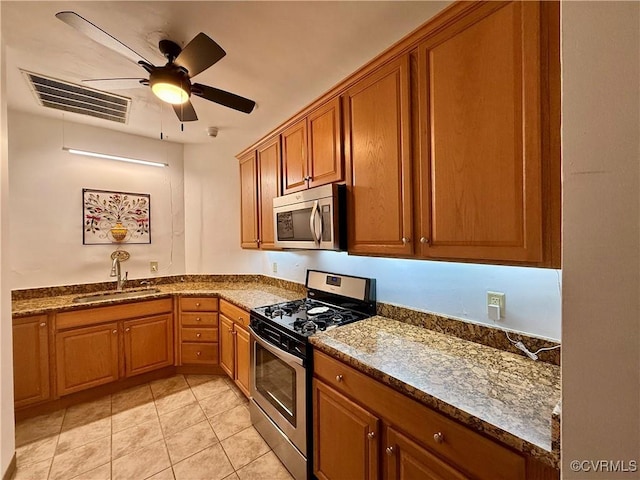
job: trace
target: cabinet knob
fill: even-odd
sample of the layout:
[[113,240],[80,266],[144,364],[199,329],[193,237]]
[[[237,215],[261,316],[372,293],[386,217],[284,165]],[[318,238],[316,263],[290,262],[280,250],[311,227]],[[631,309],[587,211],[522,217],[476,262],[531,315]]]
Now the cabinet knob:
[[420,240],[421,243],[423,244],[427,244],[429,243],[429,239],[425,237],[421,237]]
[[198,307],[200,307],[202,305],[198,302],[196,302],[195,306]]
[[228,331],[229,332],[233,333],[233,329],[231,328],[229,328]]
[[433,438],[436,443],[440,444],[444,443],[444,437],[442,433],[440,432],[438,432],[434,434]]
[[340,374],[336,376],[336,381],[338,382],[342,382],[343,378],[343,375]]
[[386,454],[390,456],[394,454],[395,452],[393,446],[388,446],[385,450]]
[[196,317],[196,321],[201,321],[201,318],[200,317]]
[[199,356],[197,357],[201,356],[201,352],[199,350],[197,353],[196,351],[196,356]]
[[197,332],[199,333],[196,333],[196,337],[199,338],[201,337],[201,333]]
[[232,331],[232,335],[237,335],[237,331]]
[[112,334],[117,334],[117,329],[113,329],[115,330],[112,330]]
[[130,327],[127,327],[125,330],[125,332],[130,332]]
[[374,439],[375,437],[375,433],[376,432],[372,431],[367,434],[367,435],[369,439]]
[[260,239],[257,239],[256,242],[258,245],[262,242],[261,241]]
[[42,327],[46,327],[47,324],[45,323],[47,322],[43,322],[38,326]]
[[405,244],[405,245],[407,244],[411,242],[409,241],[411,241],[409,237],[403,237],[402,240],[403,244]]

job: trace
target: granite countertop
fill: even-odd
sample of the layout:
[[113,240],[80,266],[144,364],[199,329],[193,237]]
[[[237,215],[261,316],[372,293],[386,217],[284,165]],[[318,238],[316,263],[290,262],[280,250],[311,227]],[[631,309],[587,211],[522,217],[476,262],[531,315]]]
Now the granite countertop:
[[[530,360],[521,356],[385,317],[375,317],[316,334],[309,339],[315,347],[343,361],[426,405],[541,461],[556,468],[559,464],[560,370],[558,366]],[[170,297],[174,295],[201,296],[216,295],[246,310],[303,297],[302,292],[257,281],[177,281],[148,286],[159,291],[125,299],[108,298],[76,304],[72,300],[87,293],[67,294],[66,287],[55,287],[49,295],[12,300],[13,318]]]
[[560,399],[560,370],[558,366],[531,360],[521,356],[380,316],[375,317],[316,334],[310,339],[314,347],[335,357],[426,405],[494,438],[555,468],[559,466],[559,453],[552,429],[552,414]]
[[[118,304],[163,298],[173,295],[210,296],[216,295],[244,309],[249,310],[255,307],[277,303],[303,297],[304,295],[287,289],[257,282],[177,282],[167,284],[153,285],[148,288],[153,289],[159,289],[156,293],[142,293],[134,298],[122,299],[106,298],[90,302],[74,303],[73,299],[84,294],[59,295],[17,300],[12,301],[12,314],[14,318],[47,313]],[[130,290],[125,288],[125,292]]]

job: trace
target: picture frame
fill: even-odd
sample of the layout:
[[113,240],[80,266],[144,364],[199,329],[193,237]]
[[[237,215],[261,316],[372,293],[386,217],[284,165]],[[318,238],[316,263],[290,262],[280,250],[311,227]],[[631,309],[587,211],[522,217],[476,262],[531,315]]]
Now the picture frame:
[[150,194],[112,191],[82,188],[83,212],[83,245],[118,244],[151,244]]

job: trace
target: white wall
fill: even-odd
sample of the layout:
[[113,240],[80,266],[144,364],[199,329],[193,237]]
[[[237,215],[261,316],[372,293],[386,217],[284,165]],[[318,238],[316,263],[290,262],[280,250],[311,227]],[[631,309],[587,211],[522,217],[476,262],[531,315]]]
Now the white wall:
[[[11,225],[10,249],[11,261],[11,285],[13,289],[90,282],[110,281],[111,253],[117,245],[82,245],[82,188],[151,194],[151,244],[123,244],[122,248],[130,253],[132,258],[122,265],[132,279],[151,276],[149,261],[159,261],[159,275],[185,273],[184,257],[183,146],[176,144],[74,123],[61,119],[52,119],[9,110],[9,158]],[[169,168],[159,168],[74,155],[62,150],[63,143],[68,147],[168,163]]]
[[187,273],[260,273],[260,252],[243,251],[240,247],[240,185],[238,161],[234,157],[234,152],[222,150],[216,145],[216,140],[212,138],[207,144],[184,145],[184,191],[185,223],[187,227],[185,261]]
[[[506,293],[506,313],[500,324],[507,328],[554,339],[560,339],[560,274],[557,270],[412,260],[350,256],[340,252],[268,252],[263,255],[262,272],[266,274],[304,283],[307,268],[311,268],[346,274],[377,278],[377,297],[379,301],[401,305],[481,323],[494,324],[487,316],[486,294],[488,290]],[[277,273],[273,273],[273,262],[277,263]]]
[[13,400],[13,366],[12,343],[12,322],[11,313],[9,267],[9,229],[8,174],[7,170],[8,162],[8,143],[7,124],[6,87],[5,45],[4,38],[0,38],[0,407],[0,474],[3,478],[13,457],[15,448],[15,434]]
[[640,97],[640,2],[562,2],[563,124],[563,210],[563,344],[562,367],[563,391],[562,443],[563,478],[640,479],[640,473],[572,473],[569,462],[576,460],[636,460],[640,464]]

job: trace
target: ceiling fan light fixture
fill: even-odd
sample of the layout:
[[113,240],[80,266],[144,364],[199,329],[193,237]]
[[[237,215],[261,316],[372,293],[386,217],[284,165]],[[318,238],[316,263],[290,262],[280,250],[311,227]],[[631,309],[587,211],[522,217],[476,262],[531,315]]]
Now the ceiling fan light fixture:
[[189,94],[180,85],[176,85],[165,81],[159,81],[151,84],[151,88],[154,94],[163,101],[172,104],[181,104],[186,103],[189,99]]

